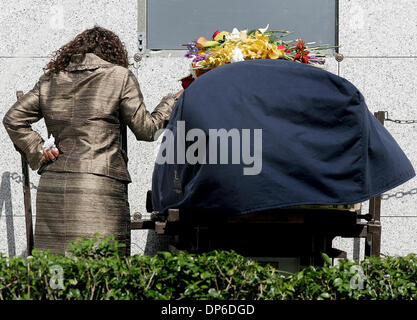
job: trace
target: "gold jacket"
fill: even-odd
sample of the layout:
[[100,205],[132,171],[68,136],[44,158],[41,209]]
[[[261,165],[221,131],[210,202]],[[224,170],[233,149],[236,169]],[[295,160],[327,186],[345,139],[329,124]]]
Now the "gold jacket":
[[[165,121],[168,120],[175,103],[175,94],[170,94],[164,97],[152,113],[147,112],[137,79],[130,70],[103,60],[91,53],[83,55],[78,54],[73,56],[66,70],[50,77],[43,75],[32,89],[10,108],[4,117],[3,123],[16,148],[24,154],[32,170],[38,170],[38,174],[47,171],[82,172],[99,174],[130,182],[131,178],[127,168],[127,157],[120,144],[121,123],[125,124],[132,130],[137,140],[152,141],[157,130],[163,128]],[[32,130],[31,125],[39,120],[44,117],[49,137],[51,133],[55,138],[55,144],[61,153],[55,162],[41,163],[42,154],[41,152],[44,141],[37,131]]]

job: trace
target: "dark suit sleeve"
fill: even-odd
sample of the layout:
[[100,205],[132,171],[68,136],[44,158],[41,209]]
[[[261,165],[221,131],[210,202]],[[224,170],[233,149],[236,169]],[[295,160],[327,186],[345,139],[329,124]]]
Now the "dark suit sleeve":
[[16,148],[18,150],[24,154],[29,165],[32,170],[37,170],[41,165],[42,154],[41,152],[44,141],[38,132],[34,131],[30,125],[40,120],[43,116],[40,109],[39,98],[39,81],[33,89],[20,98],[7,112],[3,119],[3,124]]
[[147,111],[141,91],[137,80],[134,74],[129,70],[124,80],[121,96],[121,101],[120,105],[121,115],[124,122],[132,131],[134,133],[137,140],[154,141],[154,134],[160,129],[164,128],[165,122],[170,119],[170,115],[175,104],[175,94],[169,94],[163,98],[152,113]]

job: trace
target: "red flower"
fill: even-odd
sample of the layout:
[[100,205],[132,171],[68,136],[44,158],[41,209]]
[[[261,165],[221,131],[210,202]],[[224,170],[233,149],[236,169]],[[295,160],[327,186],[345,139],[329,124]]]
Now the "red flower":
[[280,50],[285,49],[284,53],[285,52],[286,53],[290,53],[291,51],[289,49],[288,50],[286,46],[282,45],[278,45],[278,49]]
[[296,54],[294,57],[293,61],[295,61],[297,60],[303,63],[308,63],[308,62],[310,58],[308,55],[309,51],[303,51],[301,52]]
[[296,46],[297,51],[304,51],[305,47],[305,45],[306,43],[300,39],[298,39],[298,42]]
[[191,76],[193,75],[190,75],[181,79],[183,89],[187,89],[191,84],[194,80],[195,79]]
[[212,39],[213,41],[214,39],[214,38],[221,32],[218,30],[213,34]]
[[309,53],[310,52],[304,49],[306,49],[305,44],[307,44],[299,39],[298,38],[298,42],[295,46],[295,48],[297,53],[294,57],[293,61],[295,61],[297,60],[303,63],[308,63],[310,58],[308,55]]

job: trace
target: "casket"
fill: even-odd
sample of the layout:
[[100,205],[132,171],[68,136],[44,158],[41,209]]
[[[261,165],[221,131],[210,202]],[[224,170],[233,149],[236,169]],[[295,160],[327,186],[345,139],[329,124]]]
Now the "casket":
[[162,212],[172,208],[236,215],[287,207],[312,206],[351,206],[376,196],[405,182],[415,176],[414,169],[404,153],[391,135],[368,110],[364,97],[354,85],[345,79],[329,72],[308,65],[281,60],[252,60],[225,65],[206,73],[193,82],[177,102],[161,143],[161,149],[155,164],[152,181],[152,201],[154,210]]

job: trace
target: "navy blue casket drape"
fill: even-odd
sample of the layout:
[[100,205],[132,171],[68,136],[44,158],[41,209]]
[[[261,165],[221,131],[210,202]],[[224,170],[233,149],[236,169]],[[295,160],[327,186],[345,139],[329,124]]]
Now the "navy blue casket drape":
[[[361,202],[394,188],[415,176],[414,169],[404,153],[391,135],[369,111],[364,98],[357,88],[345,79],[324,70],[303,64],[280,60],[256,60],[229,64],[215,69],[201,76],[186,90],[177,103],[167,127],[173,134],[176,146],[178,142],[177,121],[185,121],[186,132],[191,129],[198,128],[206,133],[208,147],[209,129],[238,129],[240,133],[245,129],[251,129],[251,151],[254,152],[254,129],[262,129],[262,167],[258,175],[243,175],[243,169],[251,166],[242,162],[238,164],[231,164],[232,143],[228,143],[229,164],[155,164],[152,183],[154,209],[161,212],[169,208],[190,208],[234,214],[250,213],[263,210],[308,204],[349,204]],[[186,149],[195,142],[185,141]],[[179,155],[174,147],[175,159]]]

